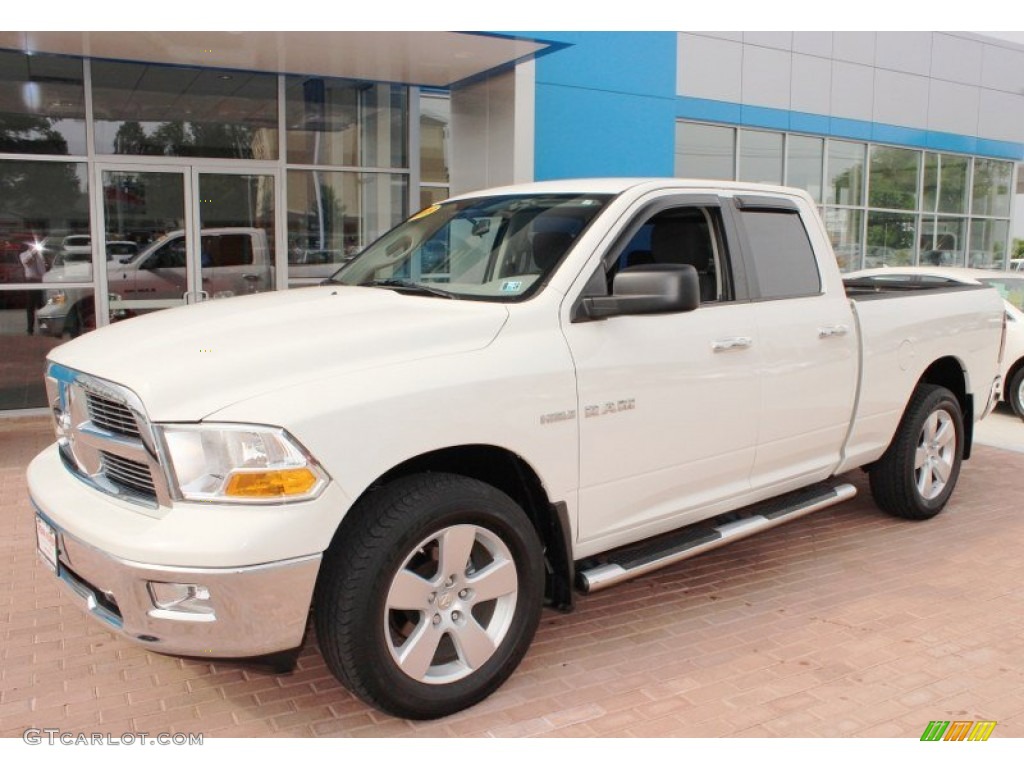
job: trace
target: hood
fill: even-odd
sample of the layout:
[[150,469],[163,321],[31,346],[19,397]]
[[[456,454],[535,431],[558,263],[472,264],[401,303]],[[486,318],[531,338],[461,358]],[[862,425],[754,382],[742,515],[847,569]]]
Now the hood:
[[157,421],[195,421],[234,403],[287,386],[389,364],[471,351],[489,345],[509,317],[503,304],[416,296],[381,288],[322,286],[212,301],[153,313],[94,331],[51,351],[51,361],[129,387],[141,398],[151,418]]

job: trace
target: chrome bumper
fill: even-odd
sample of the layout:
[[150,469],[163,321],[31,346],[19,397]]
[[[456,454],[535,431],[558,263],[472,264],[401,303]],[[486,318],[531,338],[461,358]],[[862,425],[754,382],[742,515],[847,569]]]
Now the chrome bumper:
[[[56,531],[58,552],[57,575],[65,593],[106,628],[158,652],[178,655],[229,658],[257,656],[295,648],[301,645],[321,558],[320,554],[248,567],[220,568],[179,568],[149,565],[117,558],[85,543],[58,527],[34,504],[36,514]],[[199,610],[159,604],[154,590],[163,585],[194,585],[209,595]]]

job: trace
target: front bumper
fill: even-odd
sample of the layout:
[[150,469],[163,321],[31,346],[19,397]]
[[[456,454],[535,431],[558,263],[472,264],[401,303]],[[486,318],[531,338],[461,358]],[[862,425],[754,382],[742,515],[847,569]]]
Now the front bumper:
[[[228,658],[257,656],[298,647],[302,642],[313,591],[321,560],[320,554],[246,567],[218,568],[182,568],[144,564],[119,558],[88,545],[55,524],[32,502],[37,515],[55,530],[57,546],[57,575],[65,593],[87,613],[110,630],[159,652],[180,655]],[[210,594],[203,613],[160,607],[154,596],[152,585],[177,584],[199,585]]]
[[45,313],[45,308],[40,310],[36,314],[36,328],[39,334],[51,336],[60,338],[64,333],[67,319],[67,314],[61,314]]

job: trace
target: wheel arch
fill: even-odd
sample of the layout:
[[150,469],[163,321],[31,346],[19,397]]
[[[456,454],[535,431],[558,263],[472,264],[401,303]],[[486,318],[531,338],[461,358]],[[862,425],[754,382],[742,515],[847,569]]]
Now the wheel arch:
[[970,458],[973,441],[974,419],[974,398],[969,389],[969,382],[966,368],[960,360],[952,356],[947,356],[934,361],[923,373],[916,384],[926,383],[944,387],[953,393],[960,405],[963,417],[964,435],[964,441],[963,460]]
[[[483,444],[469,444],[438,449],[410,458],[387,471],[369,485],[353,506],[366,495],[400,478],[421,473],[441,472],[469,477],[491,485],[506,494],[525,511],[536,531],[544,549],[546,578],[545,599],[550,606],[563,611],[572,610],[574,603],[574,563],[572,555],[572,529],[565,502],[554,502],[550,499],[538,474],[523,457],[506,448]],[[335,537],[342,535],[349,515],[342,519]]]

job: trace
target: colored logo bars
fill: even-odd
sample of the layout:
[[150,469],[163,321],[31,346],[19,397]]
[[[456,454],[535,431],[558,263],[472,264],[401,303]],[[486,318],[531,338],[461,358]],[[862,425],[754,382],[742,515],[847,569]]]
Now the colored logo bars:
[[996,725],[996,721],[930,721],[919,740],[924,741],[987,741]]

